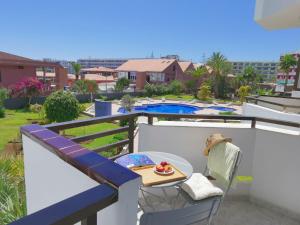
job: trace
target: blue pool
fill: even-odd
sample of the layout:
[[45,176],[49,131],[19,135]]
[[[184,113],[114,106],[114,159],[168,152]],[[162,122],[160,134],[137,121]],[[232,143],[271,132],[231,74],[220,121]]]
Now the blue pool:
[[207,107],[207,108],[216,110],[226,112],[234,112],[236,109],[228,107],[220,106],[209,106],[211,107]]
[[[197,111],[204,109],[204,107],[193,106],[184,104],[175,104],[165,103],[162,103],[158,104],[147,104],[140,106],[135,106],[133,110],[133,111],[137,111],[142,112],[140,111],[148,112],[161,113],[180,114],[194,114],[196,110]],[[220,111],[235,111],[235,109],[226,107],[216,106],[212,106],[210,107],[206,107],[209,108],[214,109]],[[122,107],[120,107],[118,111],[118,112],[122,113],[126,113],[127,111]]]

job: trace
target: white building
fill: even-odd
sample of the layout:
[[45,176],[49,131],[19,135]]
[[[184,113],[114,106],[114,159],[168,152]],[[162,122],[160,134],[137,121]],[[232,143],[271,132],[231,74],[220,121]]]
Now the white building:
[[276,78],[277,71],[279,64],[278,62],[270,61],[233,61],[229,62],[232,64],[232,72],[234,75],[238,75],[243,73],[244,69],[250,66],[254,68],[258,74],[262,75],[264,79],[270,81]]

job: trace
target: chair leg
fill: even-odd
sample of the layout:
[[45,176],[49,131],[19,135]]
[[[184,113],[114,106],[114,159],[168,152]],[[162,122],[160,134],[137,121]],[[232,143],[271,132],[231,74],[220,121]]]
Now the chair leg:
[[214,200],[212,204],[212,205],[209,215],[208,220],[208,224],[206,225],[211,225],[211,223],[213,218],[213,214],[215,203],[218,201]]

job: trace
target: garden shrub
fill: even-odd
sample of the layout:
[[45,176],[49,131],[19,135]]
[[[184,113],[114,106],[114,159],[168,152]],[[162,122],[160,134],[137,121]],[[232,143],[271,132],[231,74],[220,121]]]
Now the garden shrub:
[[4,88],[0,88],[0,106],[4,106],[4,102],[8,97],[8,90]]
[[26,215],[25,187],[24,178],[24,172],[23,159],[21,156],[11,157],[0,155],[0,190],[1,188],[0,195],[0,224],[7,224],[11,223],[20,218]]
[[170,93],[176,95],[178,95],[182,93],[184,89],[183,85],[180,81],[176,80],[174,80],[168,85],[169,91]]
[[185,82],[185,89],[186,93],[191,94],[195,96],[197,96],[198,86],[197,81],[195,80],[189,80]]
[[197,95],[200,100],[204,100],[205,101],[209,99],[211,94],[211,87],[209,85],[205,84],[203,84],[203,86],[202,84],[198,93],[198,95]]
[[248,96],[249,96],[251,89],[251,87],[246,85],[247,86],[241,86],[238,90],[238,95],[240,99],[240,103],[241,102],[243,103],[245,100],[247,95]]
[[79,118],[78,117],[80,113],[80,105],[77,99],[69,92],[57,91],[48,96],[46,100],[44,105],[45,109],[45,113],[47,118],[50,122],[61,122],[73,120],[77,118]]
[[2,106],[0,106],[0,118],[4,118],[5,116],[5,108]]

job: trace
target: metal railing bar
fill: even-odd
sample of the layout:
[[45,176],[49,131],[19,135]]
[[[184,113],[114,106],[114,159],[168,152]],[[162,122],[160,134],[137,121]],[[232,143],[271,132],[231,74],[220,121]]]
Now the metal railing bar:
[[70,139],[76,142],[81,142],[90,140],[107,136],[114,134],[116,134],[124,132],[129,131],[129,126],[125,126],[125,127],[118,128],[111,130],[101,132],[87,135],[72,138]]
[[127,139],[114,143],[108,145],[102,146],[98,148],[92,150],[99,153],[100,152],[106,151],[116,147],[123,146],[127,144],[129,144],[130,140],[128,139]]

